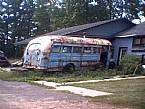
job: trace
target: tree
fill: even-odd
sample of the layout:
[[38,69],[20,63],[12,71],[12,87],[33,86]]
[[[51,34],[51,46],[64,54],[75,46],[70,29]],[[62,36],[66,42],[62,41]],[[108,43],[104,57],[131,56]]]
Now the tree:
[[[3,29],[4,25],[2,18],[0,17],[0,50],[3,50],[4,48],[4,42],[5,44],[4,35],[4,27]],[[0,11],[0,16],[1,16],[2,13]]]
[[107,0],[108,12],[110,19],[115,19],[124,17],[123,16],[123,0]]
[[140,18],[139,17],[138,13],[142,10],[140,10],[139,0],[126,0],[124,4],[124,9],[125,17],[131,20],[136,19]]
[[78,0],[80,1],[76,0],[64,0],[65,6],[65,16],[63,22],[65,25],[65,26],[70,27],[68,26],[73,26],[81,24],[87,23],[87,6],[88,4],[86,0]]
[[36,25],[34,33],[35,32],[37,35],[47,33],[51,31],[51,26],[50,22],[51,24],[50,19],[50,6],[51,2],[44,0],[38,0],[34,3],[36,3],[35,10],[33,15],[33,19]]
[[[11,50],[13,49],[6,50],[6,48],[10,48],[10,47],[14,48],[14,44],[17,38],[17,40],[19,40],[31,37],[33,35],[31,31],[32,31],[33,27],[32,17],[33,13],[33,1],[31,0],[2,0],[1,2],[0,0],[1,8],[0,14],[1,20],[2,25],[3,23],[3,30],[1,32],[1,36],[3,40],[4,46],[5,44],[4,50],[5,52]],[[9,54],[11,53],[6,53]]]
[[[110,14],[108,8],[108,2],[105,0],[92,0],[92,1],[90,0],[88,3],[88,13],[87,11],[88,17],[88,23],[93,22],[101,21],[110,19]],[[93,1],[93,3],[91,2]]]
[[140,10],[141,10],[139,14],[139,16],[145,18],[145,1],[141,0],[139,0]]
[[27,37],[31,36],[31,31],[32,27],[31,26],[33,22],[32,21],[33,9],[32,4],[32,0],[5,0],[3,1],[2,2],[2,10],[4,10],[1,15],[3,22],[5,26],[5,27],[4,31],[5,30],[4,34],[5,32],[5,37],[10,39],[14,42],[16,37],[19,39],[23,38],[27,38]]
[[63,0],[63,2],[61,2],[59,7],[55,5],[53,8],[54,9],[52,13],[53,21],[54,26],[60,28],[73,26],[77,25],[81,25],[82,24],[95,22],[109,19],[108,9],[107,8],[107,4],[105,0],[95,0],[96,4],[94,4],[93,5],[92,0]]

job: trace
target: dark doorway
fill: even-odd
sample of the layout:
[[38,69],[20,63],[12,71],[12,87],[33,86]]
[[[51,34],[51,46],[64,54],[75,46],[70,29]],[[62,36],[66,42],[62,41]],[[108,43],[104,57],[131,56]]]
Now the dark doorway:
[[127,51],[128,47],[119,47],[118,57],[117,64],[119,65],[120,60],[127,54]]

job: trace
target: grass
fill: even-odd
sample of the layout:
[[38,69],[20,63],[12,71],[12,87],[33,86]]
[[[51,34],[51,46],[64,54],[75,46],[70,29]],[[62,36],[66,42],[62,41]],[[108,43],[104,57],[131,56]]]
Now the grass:
[[145,79],[133,79],[131,80],[126,80],[114,81],[106,82],[92,83],[78,84],[74,84],[74,86],[85,87],[83,88],[88,88],[100,91],[108,92],[113,93],[113,95],[105,96],[98,97],[92,98],[93,101],[106,103],[111,104],[125,106],[130,106],[134,107],[138,109],[145,109]]
[[[21,81],[26,82],[40,80],[45,80],[51,82],[63,83],[68,82],[74,82],[78,81],[91,80],[106,79],[111,78],[117,75],[122,75],[121,73],[119,74],[117,73],[115,69],[102,69],[102,70],[100,69],[96,71],[78,71],[74,73],[71,74],[59,72],[51,72],[44,74],[43,72],[33,71],[27,71],[19,72],[17,71],[9,72],[2,69],[0,69],[0,78],[1,80],[14,81]],[[126,77],[129,75],[123,75],[124,76],[122,77]],[[131,76],[130,74],[129,76]],[[134,74],[133,76],[135,76]]]
[[[86,88],[94,89],[95,90],[108,92],[113,93],[113,95],[98,97],[92,98],[93,101],[111,104],[127,106],[131,106],[136,107],[140,109],[145,109],[145,79],[134,79],[132,80],[126,80],[116,81],[104,82],[92,83],[78,84],[74,84],[74,86],[78,86]],[[1,80],[14,81],[22,81],[31,83],[31,81],[41,80],[45,80],[51,82],[63,83],[67,82],[87,80],[96,79],[100,79],[109,78],[116,75],[116,74],[115,70],[111,70],[104,72],[103,71],[95,72],[88,71],[81,73],[78,72],[73,74],[54,73],[51,73],[45,74],[41,72],[28,71],[26,72],[8,72],[1,69],[0,70],[0,78]]]
[[76,74],[72,74],[56,73],[49,73],[45,74],[42,72],[29,71],[21,72],[8,72],[1,69],[0,70],[0,78],[1,80],[14,81],[20,81],[27,82],[39,80],[45,80],[51,82],[63,83],[68,82],[80,81],[94,79],[102,79],[102,77],[98,76],[86,76],[86,74],[80,75]]
[[[97,71],[93,71],[77,72],[72,74],[56,73],[49,73],[45,74],[41,72],[27,71],[29,72],[8,72],[0,69],[0,79],[10,81],[21,81],[28,82],[32,84],[34,84],[30,81],[43,80],[45,80],[51,82],[63,83],[68,82],[82,81],[86,80],[90,80],[95,79],[95,80],[99,79],[110,78],[117,75],[124,77],[128,76],[145,75],[145,70],[144,70],[141,68],[138,69],[135,75],[133,73],[135,68],[138,63],[140,58],[137,58],[130,56],[122,60],[122,64],[115,69],[98,69]],[[130,106],[134,107],[138,109],[145,109],[145,79],[134,79],[132,80],[126,80],[116,81],[104,82],[92,83],[78,84],[74,84],[74,86],[76,86],[93,89],[95,90],[113,93],[113,95],[96,97],[94,98],[90,98],[94,101],[98,102],[111,104],[125,106]],[[15,62],[16,60],[11,59],[10,62]]]

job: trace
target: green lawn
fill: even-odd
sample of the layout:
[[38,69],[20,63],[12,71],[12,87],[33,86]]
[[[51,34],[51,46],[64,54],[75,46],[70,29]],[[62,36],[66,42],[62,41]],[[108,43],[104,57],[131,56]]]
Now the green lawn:
[[[127,106],[131,106],[136,107],[140,109],[145,109],[145,79],[134,79],[132,80],[128,80],[114,81],[106,82],[90,83],[78,84],[74,84],[74,86],[78,86],[86,88],[94,89],[95,90],[113,93],[113,95],[98,97],[92,98],[93,101],[107,103],[111,104]],[[1,70],[0,71],[0,79],[4,80],[8,80],[8,81],[12,80],[17,81],[23,81],[30,82],[36,80],[43,80],[55,82],[60,83],[75,81],[87,80],[94,79],[103,79],[106,75],[105,73],[103,78],[102,74],[91,73],[90,72],[82,74],[83,75],[69,74],[60,74],[62,73],[54,74],[48,74],[46,75],[41,72],[31,72],[33,71],[25,72],[9,72]]]
[[21,72],[8,72],[1,69],[0,70],[0,78],[1,80],[14,81],[24,81],[26,82],[40,80],[44,80],[52,82],[63,83],[68,82],[81,81],[85,80],[98,79],[103,79],[103,77],[99,76],[93,76],[95,77],[89,76],[84,75],[86,74],[81,75],[75,74],[66,74],[59,72],[61,73],[49,73],[45,74],[42,72],[29,71]]
[[88,88],[100,91],[108,92],[113,93],[113,95],[98,97],[93,98],[93,101],[107,103],[116,105],[127,106],[132,106],[138,109],[145,109],[145,79],[133,79],[131,80],[124,80],[114,81],[106,82],[92,83],[76,84],[73,85],[75,86],[79,86],[81,87]]

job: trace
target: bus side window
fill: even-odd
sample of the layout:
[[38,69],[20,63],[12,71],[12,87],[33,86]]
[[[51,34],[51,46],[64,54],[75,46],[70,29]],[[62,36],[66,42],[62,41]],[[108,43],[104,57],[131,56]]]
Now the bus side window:
[[93,53],[101,53],[101,47],[93,47]]
[[62,52],[65,53],[71,53],[72,49],[72,47],[70,46],[63,46]]
[[73,49],[73,53],[81,53],[82,51],[82,47],[78,47],[74,46]]
[[83,53],[87,53],[87,54],[91,53],[91,47],[84,47]]
[[60,51],[60,49],[61,47],[57,45],[58,46],[54,45],[56,46],[52,46],[52,48],[51,52],[54,53],[59,53]]

